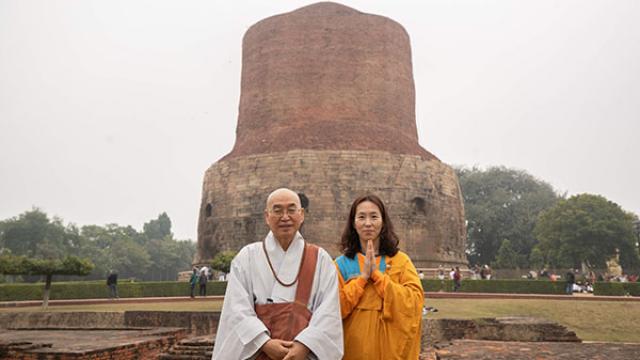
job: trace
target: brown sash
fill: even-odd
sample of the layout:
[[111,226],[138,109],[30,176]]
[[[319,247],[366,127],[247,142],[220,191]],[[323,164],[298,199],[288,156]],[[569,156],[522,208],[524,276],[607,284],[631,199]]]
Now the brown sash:
[[[306,248],[304,252],[304,256],[298,279],[295,300],[294,302],[269,304],[256,304],[255,309],[257,316],[265,325],[270,332],[271,339],[277,339],[291,341],[304,329],[308,326],[312,314],[307,308],[313,283],[318,253],[318,247],[311,244],[305,244]],[[256,360],[268,360],[269,358],[261,351]]]

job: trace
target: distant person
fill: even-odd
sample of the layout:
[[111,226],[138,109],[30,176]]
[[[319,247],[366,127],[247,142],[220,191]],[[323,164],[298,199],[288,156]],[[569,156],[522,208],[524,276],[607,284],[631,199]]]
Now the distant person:
[[545,277],[549,278],[550,276],[548,270],[546,268],[542,268],[544,269],[540,270],[539,275],[540,278]]
[[195,297],[195,289],[197,283],[198,285],[199,276],[199,272],[198,274],[197,268],[194,267],[189,281],[190,285],[190,297],[193,298]]
[[593,293],[594,289],[593,288],[593,284],[588,282],[585,285],[586,292],[589,293]]
[[565,290],[568,295],[572,295],[573,293],[573,288],[575,281],[575,276],[572,268],[566,274],[566,288]]
[[424,274],[422,270],[420,270],[419,273],[419,277],[422,281],[424,278]]
[[107,278],[107,282],[106,283],[109,288],[110,292],[110,298],[113,299],[118,299],[119,297],[117,287],[118,274],[113,270],[111,270],[110,273]]
[[210,280],[211,273],[212,273],[210,268],[209,267],[205,265],[200,270],[200,276],[204,276],[207,277],[207,280]]
[[471,269],[471,277],[473,280],[477,280],[477,279],[481,278],[480,275],[481,270],[480,269],[476,263]]
[[487,264],[484,265],[485,273],[485,277],[487,280],[491,280],[492,275],[492,271],[489,265]]
[[454,292],[457,292],[458,290],[461,286],[461,277],[462,279],[461,273],[459,267],[456,266],[454,272],[453,278],[454,286]]
[[206,273],[201,271],[199,276],[198,278],[199,288],[199,292],[200,296],[205,297],[206,297],[206,288],[208,280],[208,277]]
[[439,265],[438,269],[437,278],[442,281],[443,280],[445,279],[444,269],[443,269],[442,265]]

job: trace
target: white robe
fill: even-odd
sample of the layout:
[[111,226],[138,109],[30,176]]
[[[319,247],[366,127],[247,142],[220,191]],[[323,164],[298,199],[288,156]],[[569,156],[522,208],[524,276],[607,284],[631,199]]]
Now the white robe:
[[[226,292],[212,356],[212,360],[254,359],[258,351],[270,338],[267,328],[258,318],[254,309],[254,304],[266,304],[269,298],[273,303],[294,302],[297,284],[285,288],[276,281],[270,269],[262,247],[262,241],[246,245],[232,261]],[[305,345],[310,349],[309,359],[320,359],[324,360],[341,359],[343,354],[343,335],[336,270],[330,255],[324,250],[320,248],[308,307],[312,313],[309,325],[293,339]],[[302,257],[304,240],[298,232],[286,252],[281,247],[270,231],[266,238],[266,247],[274,269],[282,282],[291,283],[297,274]]]

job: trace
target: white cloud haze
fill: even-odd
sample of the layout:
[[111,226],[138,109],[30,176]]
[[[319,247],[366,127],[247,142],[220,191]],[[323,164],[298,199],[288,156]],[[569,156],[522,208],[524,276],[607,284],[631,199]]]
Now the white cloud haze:
[[[299,8],[313,1],[188,1],[0,0],[0,220],[14,216],[34,206],[78,225],[116,223],[142,228],[142,224],[165,210],[172,219],[175,236],[195,240],[203,174],[208,167],[231,150],[234,141],[239,98],[242,36],[249,26],[264,18]],[[602,195],[635,213],[640,213],[640,191],[636,190],[640,171],[638,136],[640,127],[640,2],[633,0],[587,1],[458,1],[341,1],[360,11],[389,17],[403,25],[411,37],[416,94],[417,122],[421,145],[449,164],[502,165],[523,169],[570,194],[588,192]]]

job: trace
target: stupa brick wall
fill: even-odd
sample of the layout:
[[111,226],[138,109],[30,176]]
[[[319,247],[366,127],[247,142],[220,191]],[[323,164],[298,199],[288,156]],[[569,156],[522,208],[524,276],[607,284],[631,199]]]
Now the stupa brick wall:
[[208,169],[204,180],[198,232],[198,254],[195,262],[207,262],[218,250],[237,250],[244,245],[262,239],[267,231],[263,216],[266,197],[274,188],[287,187],[304,194],[310,202],[302,233],[310,240],[324,247],[334,255],[338,254],[337,244],[351,203],[357,196],[370,192],[378,194],[387,204],[401,241],[401,248],[407,251],[418,267],[466,264],[465,250],[466,236],[462,198],[454,171],[418,144],[415,117],[415,99],[409,38],[403,27],[388,18],[365,14],[339,4],[320,3],[260,21],[248,30],[244,38],[241,94],[236,143],[232,151]]

